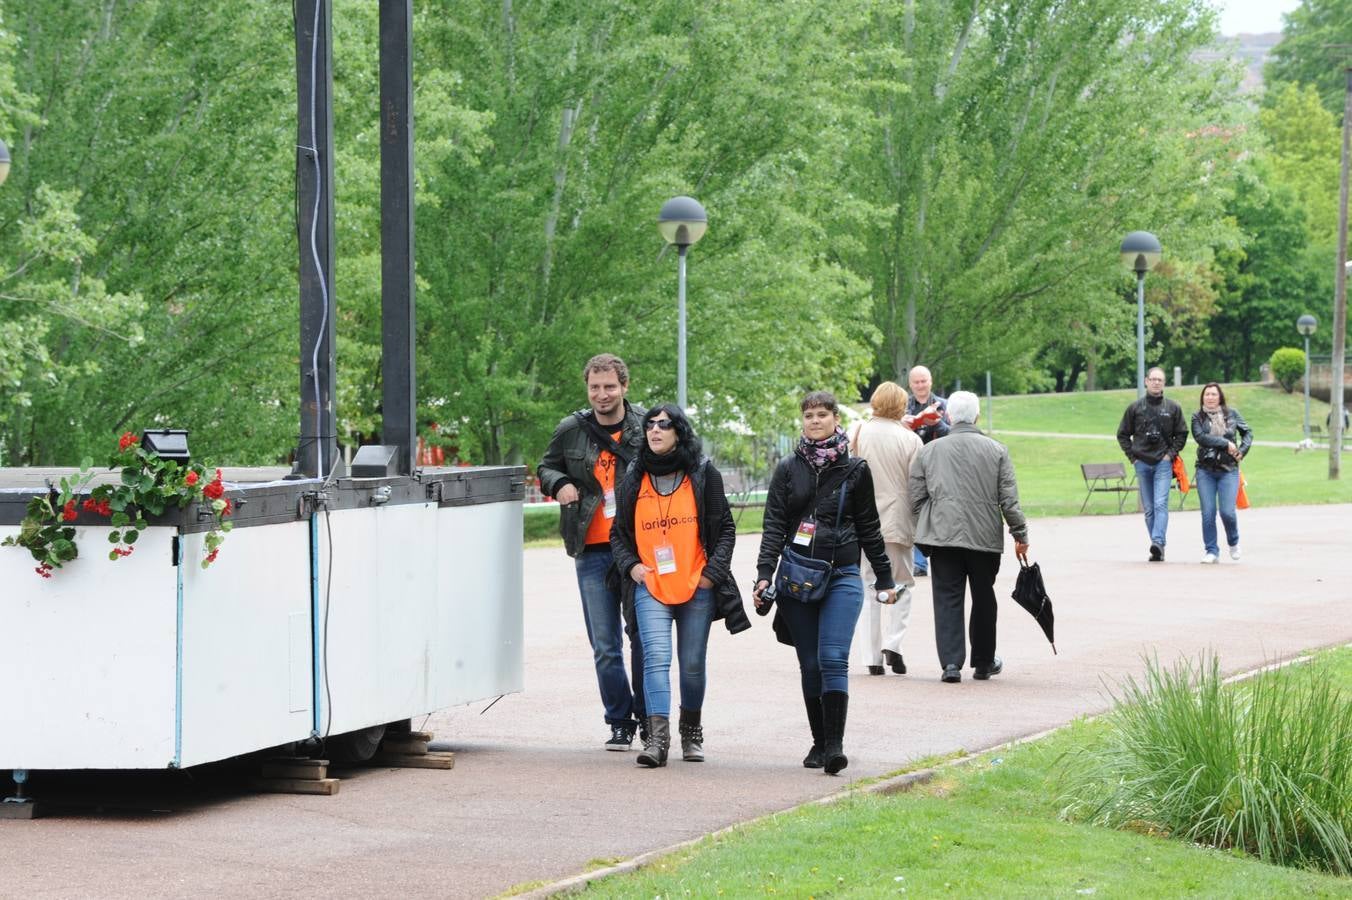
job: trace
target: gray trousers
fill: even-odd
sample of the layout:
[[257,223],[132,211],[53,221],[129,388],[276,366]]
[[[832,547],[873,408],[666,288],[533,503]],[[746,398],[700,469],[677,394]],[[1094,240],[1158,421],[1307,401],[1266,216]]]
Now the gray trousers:
[[[930,558],[932,595],[934,610],[937,652],[941,666],[955,665],[961,668],[966,658],[965,630],[969,633],[971,644],[971,663],[974,668],[987,668],[993,663],[996,646],[997,605],[993,586],[1000,567],[1001,556],[997,553],[959,548],[936,547]],[[970,585],[972,607],[968,628],[964,629],[965,596]]]

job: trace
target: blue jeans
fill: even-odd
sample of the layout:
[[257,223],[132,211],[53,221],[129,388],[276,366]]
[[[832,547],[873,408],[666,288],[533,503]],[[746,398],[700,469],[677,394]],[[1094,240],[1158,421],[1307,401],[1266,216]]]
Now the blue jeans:
[[1151,543],[1163,548],[1166,543],[1169,495],[1173,477],[1172,468],[1172,460],[1167,456],[1155,464],[1137,460],[1134,463],[1141,500],[1145,513],[1145,520]]
[[1236,547],[1239,542],[1236,501],[1240,480],[1239,469],[1228,471],[1215,471],[1198,467],[1195,473],[1195,482],[1199,495],[1201,506],[1202,532],[1206,552],[1219,556],[1215,518],[1218,507],[1229,547]]
[[612,553],[608,550],[582,553],[574,559],[588,639],[593,650],[594,662],[606,723],[612,725],[629,723],[635,715],[642,715],[641,710],[635,710],[635,697],[642,697],[642,681],[643,659],[641,642],[631,639],[630,644],[633,679],[632,691],[623,656],[624,627],[620,596],[607,588],[606,575],[612,564]]
[[913,548],[914,572],[921,573],[928,573],[928,560],[918,546]]
[[781,596],[776,600],[792,635],[799,662],[804,697],[818,697],[824,692],[848,692],[848,659],[851,641],[864,599],[864,592],[858,564],[836,568],[827,590],[827,596],[817,603],[806,603]]
[[715,607],[712,589],[699,588],[688,602],[676,605],[667,605],[654,598],[644,585],[636,585],[635,606],[637,622],[644,651],[644,691],[647,714],[651,716],[670,716],[671,706],[670,668],[672,659],[672,622],[676,627],[681,709],[694,711],[701,710],[706,686],[706,667],[707,644]]

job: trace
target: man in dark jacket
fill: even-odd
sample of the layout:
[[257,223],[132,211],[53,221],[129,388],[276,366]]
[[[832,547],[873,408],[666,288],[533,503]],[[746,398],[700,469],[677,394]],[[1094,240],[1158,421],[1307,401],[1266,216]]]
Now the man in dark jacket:
[[560,531],[567,552],[574,560],[586,627],[593,654],[605,721],[612,730],[605,749],[619,751],[629,750],[643,712],[641,643],[635,638],[630,639],[632,683],[625,671],[622,603],[619,593],[607,584],[607,574],[612,566],[610,531],[616,512],[615,486],[643,439],[641,424],[643,411],[625,400],[629,380],[626,364],[614,354],[599,354],[583,367],[590,409],[568,415],[558,425],[536,473],[542,492],[560,502]]
[[[924,365],[916,365],[908,372],[908,382],[911,392],[902,423],[914,430],[924,445],[949,434],[951,425],[945,398],[933,393],[932,373]],[[928,576],[929,561],[917,545],[913,550],[913,571],[915,576]]]
[[1145,383],[1145,396],[1128,406],[1116,433],[1120,447],[1135,467],[1138,489],[1150,538],[1149,561],[1163,562],[1167,534],[1169,493],[1173,477],[1173,460],[1187,444],[1188,426],[1179,404],[1164,397],[1165,372],[1156,366],[1147,372]]

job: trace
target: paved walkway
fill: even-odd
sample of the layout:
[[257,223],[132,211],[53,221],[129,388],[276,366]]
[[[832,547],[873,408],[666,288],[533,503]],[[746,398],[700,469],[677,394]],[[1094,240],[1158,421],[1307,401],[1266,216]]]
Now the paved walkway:
[[[1006,672],[989,682],[938,683],[927,580],[921,580],[905,656],[913,675],[853,676],[845,777],[832,778],[799,766],[808,742],[792,651],[776,643],[765,619],[735,638],[716,625],[710,648],[710,683],[705,709],[707,763],[639,771],[632,754],[608,753],[571,567],[560,549],[526,552],[527,690],[480,712],[486,704],[436,714],[424,725],[459,754],[454,771],[371,769],[347,779],[335,797],[276,796],[230,793],[185,801],[159,796],[157,808],[0,823],[0,894],[32,897],[269,896],[325,895],[483,897],[526,883],[556,879],[837,791],[854,778],[882,775],[928,755],[978,749],[1106,708],[1104,684],[1142,669],[1142,653],[1157,652],[1165,661],[1212,647],[1230,672],[1308,648],[1352,642],[1352,506],[1252,509],[1241,514],[1245,560],[1202,567],[1197,511],[1172,512],[1168,563],[1146,564],[1146,532],[1137,514],[1032,521],[1031,556],[1042,563],[1057,612],[1058,656],[1054,656],[1031,619],[1010,601],[1002,605],[1000,644]],[[757,538],[745,535],[739,542],[734,569],[750,582]],[[1017,567],[1008,553],[997,589],[1007,598]]]

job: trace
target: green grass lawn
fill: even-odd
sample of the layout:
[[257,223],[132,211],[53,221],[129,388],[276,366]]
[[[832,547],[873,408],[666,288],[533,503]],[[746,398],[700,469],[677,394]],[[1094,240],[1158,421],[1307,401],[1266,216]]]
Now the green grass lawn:
[[[1032,431],[1057,433],[1114,435],[1126,407],[1137,396],[1134,389],[1125,390],[1029,395],[995,396],[990,403],[996,432],[1005,431]],[[1303,392],[1287,394],[1280,387],[1251,383],[1225,386],[1227,402],[1242,414],[1253,429],[1256,439],[1278,441],[1300,441],[1303,437]],[[1188,421],[1199,406],[1200,386],[1166,389],[1166,395],[1180,404]],[[1323,428],[1330,404],[1311,398],[1311,422]],[[981,428],[986,428],[986,398],[982,397]]]
[[[1009,448],[1017,477],[1022,507],[1029,517],[1077,515],[1086,494],[1079,464],[1126,461],[1115,440],[1059,439],[998,434],[994,436]],[[1329,481],[1327,452],[1296,452],[1292,449],[1255,446],[1242,465],[1252,506],[1352,503],[1352,474],[1335,481]],[[1117,513],[1116,495],[1095,494],[1084,513]],[[1185,499],[1185,508],[1196,510],[1200,506],[1194,492]],[[1191,474],[1194,457],[1186,448],[1183,456]],[[1171,494],[1171,510],[1178,507],[1179,494]],[[1135,498],[1129,498],[1125,510],[1135,512]],[[1346,466],[1352,464],[1352,453],[1348,453]]]
[[[1083,463],[1126,462],[1114,436],[1123,411],[1135,396],[1134,390],[993,397],[995,437],[1008,446],[1015,466],[1023,509],[1031,517],[1079,515],[1086,491],[1079,466]],[[1324,449],[1297,453],[1293,449],[1255,446],[1242,466],[1253,506],[1352,503],[1352,474],[1337,481],[1328,480],[1328,453]],[[1303,395],[1260,384],[1239,384],[1227,388],[1227,398],[1246,418],[1258,439],[1295,442],[1303,437]],[[528,546],[559,545],[556,507],[526,510],[525,537]],[[761,508],[734,510],[740,534],[760,531]],[[1103,492],[1092,497],[1084,514],[1117,514],[1117,497]],[[1197,406],[1200,388],[1190,386],[1165,392],[1180,403],[1189,417]],[[1003,432],[1099,435],[1100,439],[1067,439],[1030,437]],[[1312,399],[1310,421],[1322,425],[1330,405]],[[1191,473],[1196,455],[1191,438],[1183,456]],[[1185,499],[1185,508],[1198,509],[1195,492]],[[1127,500],[1126,511],[1135,513],[1135,498]],[[986,428],[984,397],[980,427]],[[1170,508],[1177,508],[1179,497],[1174,493]],[[1348,450],[1346,466],[1352,467],[1352,450]]]
[[[1063,786],[1058,775],[1067,752],[1092,750],[1104,731],[1100,722],[1079,722],[1039,742],[987,755],[970,764],[950,769],[928,784],[894,796],[861,795],[827,806],[811,806],[754,823],[663,859],[631,875],[604,878],[585,893],[598,897],[738,897],[776,895],[793,897],[976,896],[1007,897],[1085,896],[1108,897],[1352,897],[1352,880],[1273,866],[1234,853],[1205,849],[1167,838],[1076,824],[1061,819]],[[1321,655],[1319,673],[1295,668],[1291,677],[1334,678],[1344,691],[1352,690],[1352,651],[1345,648]]]

